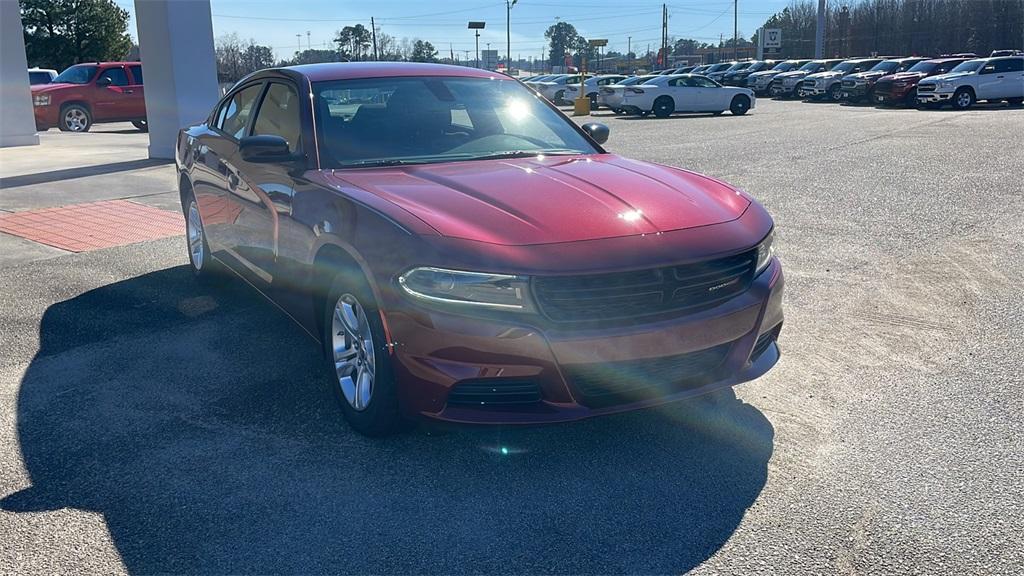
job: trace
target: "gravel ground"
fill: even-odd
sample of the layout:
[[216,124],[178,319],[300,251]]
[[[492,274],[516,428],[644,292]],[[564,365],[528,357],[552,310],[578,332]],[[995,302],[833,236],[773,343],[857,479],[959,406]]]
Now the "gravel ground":
[[420,429],[382,441],[361,438],[344,427],[315,365],[318,353],[302,331],[243,285],[201,286],[190,279],[182,238],[15,263],[0,273],[0,573],[136,572],[579,573],[833,574],[838,573],[1015,574],[1024,563],[1021,392],[1024,180],[1024,110],[990,106],[963,113],[763,101],[746,117],[687,116],[638,120],[596,114],[611,127],[610,151],[697,170],[737,184],[760,199],[777,219],[777,248],[788,274],[781,362],[768,375],[727,395],[570,425],[520,429]]

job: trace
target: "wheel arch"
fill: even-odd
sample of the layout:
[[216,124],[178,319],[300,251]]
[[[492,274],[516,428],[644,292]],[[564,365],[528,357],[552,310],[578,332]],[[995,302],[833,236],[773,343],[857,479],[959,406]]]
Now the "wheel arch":
[[68,107],[74,105],[78,105],[86,109],[90,115],[93,115],[93,111],[91,107],[86,100],[81,100],[77,99],[73,99],[61,103],[60,108],[61,114]]
[[[365,262],[349,248],[338,242],[328,240],[316,249],[313,257],[309,281],[311,304],[314,317],[317,338],[322,339],[324,327],[324,314],[331,283],[335,277],[344,270],[355,270],[362,275],[378,305],[381,303],[381,294]],[[385,322],[385,337],[390,341],[387,324]]]

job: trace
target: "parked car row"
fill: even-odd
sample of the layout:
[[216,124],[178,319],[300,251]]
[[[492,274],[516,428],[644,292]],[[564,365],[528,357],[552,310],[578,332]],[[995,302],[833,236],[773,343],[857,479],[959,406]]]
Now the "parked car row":
[[579,96],[582,80],[583,95],[591,100],[591,108],[595,110],[603,106],[616,112],[646,116],[652,114],[660,118],[666,117],[676,112],[709,112],[716,115],[729,111],[740,116],[754,107],[756,98],[752,90],[742,87],[726,87],[706,76],[691,72],[701,67],[692,66],[640,76],[601,75],[584,78],[579,75],[559,75],[525,78],[524,83],[556,105],[570,102]]
[[[792,60],[776,63],[773,67],[750,73],[745,78],[746,84],[755,94],[783,99],[796,97],[812,100],[844,101],[853,103],[869,102],[881,105],[906,105],[912,107],[934,107],[949,104],[958,109],[967,109],[979,100],[1006,101],[1017,106],[1024,101],[1024,56],[1015,51],[998,51],[988,58],[980,58],[973,54],[954,54],[937,58],[917,57],[881,57],[845,59]],[[737,81],[741,74],[723,78],[728,83]]]

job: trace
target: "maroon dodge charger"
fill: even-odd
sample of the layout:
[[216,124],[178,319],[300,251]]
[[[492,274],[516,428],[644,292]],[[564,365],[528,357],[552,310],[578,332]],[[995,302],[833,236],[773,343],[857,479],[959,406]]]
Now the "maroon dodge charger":
[[366,435],[386,434],[406,419],[425,418],[464,423],[542,423],[568,421],[674,401],[757,378],[777,363],[783,278],[772,248],[773,220],[748,194],[720,181],[682,169],[623,158],[601,149],[609,130],[599,123],[579,127],[521,83],[498,74],[464,67],[395,63],[345,63],[300,66],[260,71],[238,82],[202,123],[180,132],[176,157],[191,267],[199,278],[222,278],[225,269],[246,280],[300,324],[323,348],[330,384],[350,425]]

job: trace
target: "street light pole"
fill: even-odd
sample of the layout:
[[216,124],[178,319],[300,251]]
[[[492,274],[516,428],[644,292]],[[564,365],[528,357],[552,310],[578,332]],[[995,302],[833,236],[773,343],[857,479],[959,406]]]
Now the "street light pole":
[[511,68],[511,59],[510,36],[510,12],[512,7],[516,4],[517,0],[506,0],[507,12],[507,26],[506,33],[507,47],[506,56],[507,60],[506,73],[510,72]]
[[471,29],[475,30],[475,37],[476,59],[476,67],[480,69],[479,54],[479,40],[480,34],[479,30],[485,28],[485,22],[479,21],[470,21],[468,24],[468,29]]

